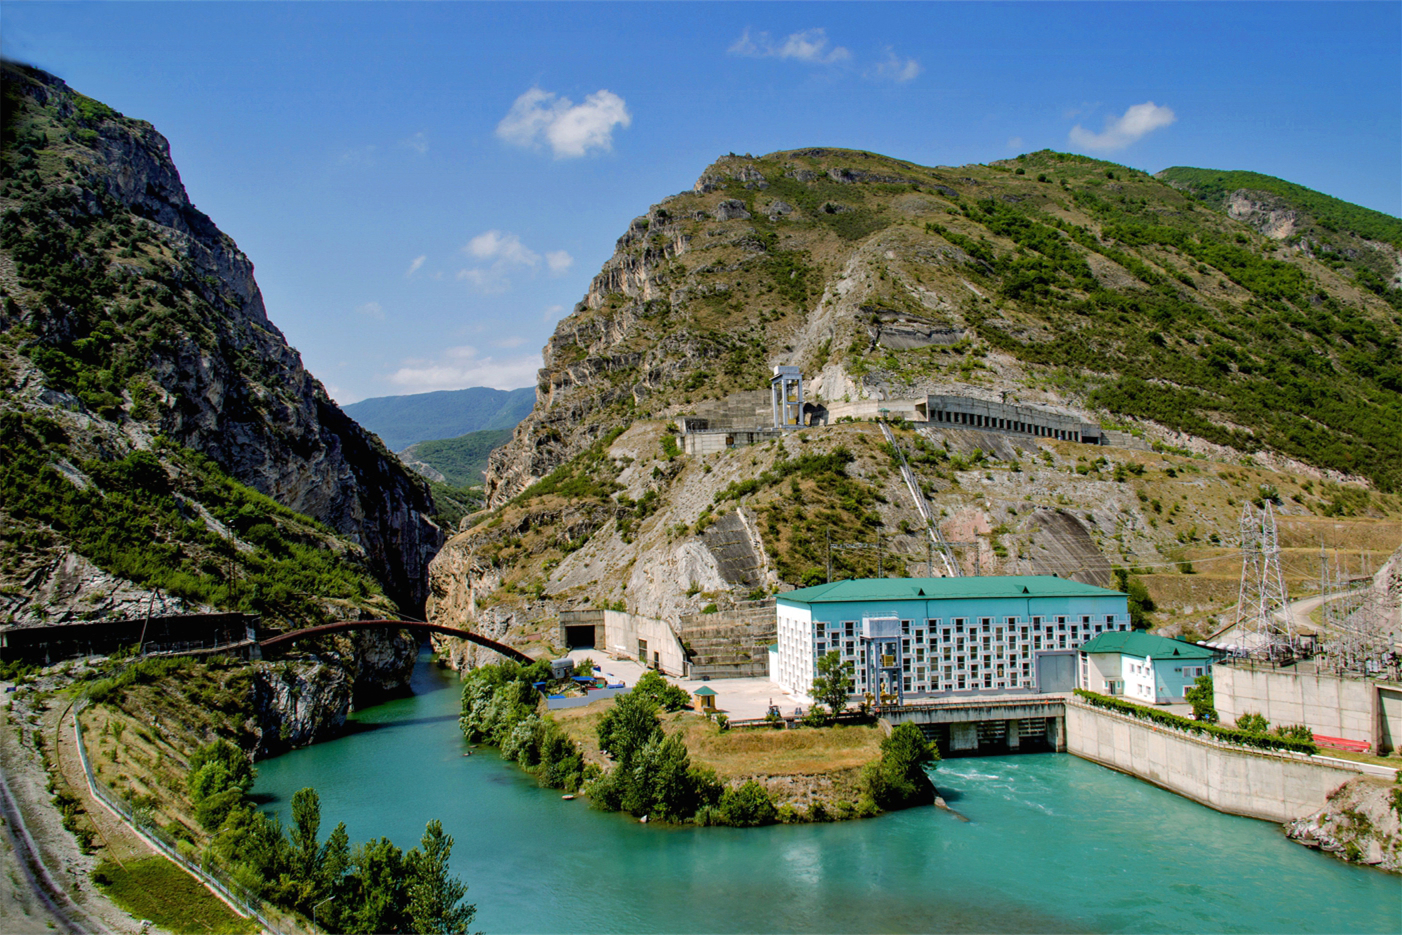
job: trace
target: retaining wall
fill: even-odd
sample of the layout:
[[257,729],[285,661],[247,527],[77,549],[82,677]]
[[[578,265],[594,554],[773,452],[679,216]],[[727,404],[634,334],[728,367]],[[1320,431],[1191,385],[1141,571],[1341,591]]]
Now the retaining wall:
[[1223,812],[1282,823],[1317,812],[1335,789],[1360,774],[1352,768],[1316,762],[1303,755],[1249,750],[1209,740],[1068,700],[1065,715],[1067,752],[1136,777]]
[[1402,695],[1402,686],[1381,683],[1367,679],[1238,664],[1218,664],[1213,669],[1215,705],[1223,724],[1234,724],[1237,717],[1246,712],[1260,713],[1272,725],[1305,724],[1317,735],[1369,743],[1373,751],[1387,754],[1402,735],[1402,705],[1395,700]]
[[[605,644],[603,648],[610,653],[638,660],[644,664],[658,669],[664,674],[676,677],[686,677],[686,660],[680,641],[673,630],[665,621],[606,609],[603,614]],[[639,639],[647,642],[647,658],[639,658]]]

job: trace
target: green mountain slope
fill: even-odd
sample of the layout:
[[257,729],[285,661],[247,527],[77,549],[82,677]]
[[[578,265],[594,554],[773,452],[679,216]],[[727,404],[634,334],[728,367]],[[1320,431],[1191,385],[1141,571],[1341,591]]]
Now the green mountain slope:
[[378,435],[390,449],[397,451],[417,442],[454,438],[482,430],[511,430],[530,412],[535,400],[535,389],[531,387],[507,391],[483,387],[476,387],[461,390],[441,391],[414,395],[370,398],[343,407],[344,411],[364,427]]
[[508,441],[512,433],[510,429],[491,429],[469,433],[455,438],[418,442],[401,451],[401,458],[413,466],[414,462],[420,462],[442,475],[443,482],[458,487],[481,485],[491,451]]
[[1402,220],[1380,212],[1353,204],[1276,177],[1248,171],[1229,171],[1184,167],[1172,167],[1156,173],[1156,177],[1189,191],[1216,207],[1221,207],[1232,192],[1242,189],[1263,192],[1281,197],[1308,214],[1326,231],[1344,231],[1402,248]]
[[1402,220],[1334,198],[1293,183],[1257,173],[1175,167],[1158,172],[1157,177],[1200,198],[1204,202],[1290,248],[1305,253],[1334,270],[1340,271],[1402,312]]

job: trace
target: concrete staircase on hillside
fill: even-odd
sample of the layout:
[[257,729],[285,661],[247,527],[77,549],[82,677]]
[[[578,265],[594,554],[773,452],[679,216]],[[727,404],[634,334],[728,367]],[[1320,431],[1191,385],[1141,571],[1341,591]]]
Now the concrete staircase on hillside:
[[743,602],[736,607],[711,614],[690,614],[680,617],[676,633],[689,655],[690,678],[728,678],[761,677],[768,675],[768,647],[777,640],[777,625],[774,600]]

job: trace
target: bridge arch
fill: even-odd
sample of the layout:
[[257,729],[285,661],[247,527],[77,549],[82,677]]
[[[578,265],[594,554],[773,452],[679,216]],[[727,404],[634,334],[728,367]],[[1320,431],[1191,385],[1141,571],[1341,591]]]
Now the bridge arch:
[[259,641],[258,646],[264,650],[288,644],[299,639],[343,631],[366,629],[408,629],[422,632],[437,633],[467,640],[527,665],[536,661],[519,650],[467,630],[416,621],[378,619],[374,620],[342,621],[288,632]]

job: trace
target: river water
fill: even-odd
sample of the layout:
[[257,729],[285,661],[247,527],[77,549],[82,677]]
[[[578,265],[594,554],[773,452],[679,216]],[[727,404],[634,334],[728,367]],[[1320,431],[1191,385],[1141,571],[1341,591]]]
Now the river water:
[[353,843],[385,834],[406,850],[418,842],[427,821],[438,817],[456,842],[451,862],[479,910],[474,928],[492,934],[524,932],[1402,932],[1402,888],[1397,877],[1343,863],[1285,840],[1278,825],[1220,814],[1145,783],[1067,755],[1047,754],[958,759],[940,764],[935,779],[942,794],[969,822],[933,808],[913,809],[863,821],[750,829],[663,829],[590,809],[584,799],[567,802],[488,750],[463,758],[466,745],[457,726],[457,677],[422,658],[413,676],[414,695],[353,714],[349,735],[262,762],[254,792],[287,822],[290,797],[301,786],[316,786],[321,796],[324,832],[344,820]]

